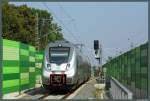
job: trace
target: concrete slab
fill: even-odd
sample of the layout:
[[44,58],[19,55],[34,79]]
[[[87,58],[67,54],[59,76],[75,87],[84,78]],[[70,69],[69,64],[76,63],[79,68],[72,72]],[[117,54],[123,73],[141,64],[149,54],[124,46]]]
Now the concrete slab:
[[92,79],[90,80],[84,84],[79,87],[75,92],[68,97],[66,98],[69,99],[95,99],[94,95],[94,91],[95,91],[94,85],[96,82],[96,80],[94,79]]

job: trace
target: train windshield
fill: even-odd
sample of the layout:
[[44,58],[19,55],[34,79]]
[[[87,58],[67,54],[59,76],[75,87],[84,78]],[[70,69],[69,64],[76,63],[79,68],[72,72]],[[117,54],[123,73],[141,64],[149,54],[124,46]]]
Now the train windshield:
[[69,50],[71,50],[67,47],[68,48],[64,47],[60,47],[62,48],[54,47],[56,48],[52,47],[54,48],[50,48],[50,53],[49,51],[50,55],[49,54],[50,58],[50,63],[57,63],[55,64],[67,63],[68,62],[69,54]]

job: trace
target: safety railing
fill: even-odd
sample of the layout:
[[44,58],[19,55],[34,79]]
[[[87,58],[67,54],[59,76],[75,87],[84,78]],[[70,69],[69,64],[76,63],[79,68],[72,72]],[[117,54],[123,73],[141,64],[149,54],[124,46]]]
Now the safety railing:
[[116,80],[116,79],[112,77],[110,81],[111,83],[111,85],[110,92],[113,99],[132,99],[133,97],[133,96],[132,92],[123,85]]

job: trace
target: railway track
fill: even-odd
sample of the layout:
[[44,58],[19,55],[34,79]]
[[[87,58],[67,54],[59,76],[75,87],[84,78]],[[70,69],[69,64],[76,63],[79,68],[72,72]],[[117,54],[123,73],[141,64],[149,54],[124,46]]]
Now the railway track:
[[89,81],[87,81],[83,83],[76,87],[77,88],[71,91],[63,97],[61,98],[64,99],[65,99],[75,92],[80,86],[87,82]]
[[[44,99],[50,96],[52,96],[48,93],[46,94],[45,94],[37,99],[41,100]],[[70,93],[68,93],[64,95],[60,95],[63,96],[59,99],[65,99],[71,94],[73,93],[68,92]],[[57,100],[57,97],[56,98]]]
[[45,94],[39,98],[38,99],[40,100],[45,98],[49,96],[49,93],[47,93]]
[[[58,98],[56,97],[56,99],[65,99],[71,95],[72,94],[74,94],[72,93],[76,90],[72,91],[71,91],[63,95],[59,95],[60,96],[62,97]],[[49,96],[51,100],[51,96],[55,96],[56,95],[52,95],[49,93],[47,93],[45,94],[37,99],[39,99],[39,100],[48,98]],[[57,96],[58,96],[58,95],[57,95]]]
[[67,94],[60,99],[65,99],[70,95],[73,93],[69,93]]
[[[60,99],[65,99],[75,92],[82,84],[87,83],[85,82],[81,84],[77,87],[76,88],[76,89],[69,91],[67,94],[63,95],[59,95],[62,96]],[[52,92],[48,93],[47,93],[42,96],[39,98],[38,97],[39,100],[44,99],[52,95],[50,93]]]
[[32,91],[33,90],[26,92],[25,93],[25,94],[17,98],[22,99],[40,99],[38,100],[45,99],[66,99],[75,95],[72,94],[76,94],[76,92],[79,88],[80,90],[80,87],[84,84],[88,83],[88,81],[85,82],[76,87],[71,90],[59,90],[58,92],[58,88],[55,92],[55,90],[46,90],[41,87],[37,88]]

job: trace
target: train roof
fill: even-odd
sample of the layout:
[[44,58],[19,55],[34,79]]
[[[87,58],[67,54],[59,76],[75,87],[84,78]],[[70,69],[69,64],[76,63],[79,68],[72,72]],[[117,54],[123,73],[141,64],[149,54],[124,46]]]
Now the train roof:
[[63,46],[70,47],[75,47],[75,44],[72,43],[68,41],[64,40],[58,40],[60,41],[56,41],[48,43],[48,45],[46,46],[51,47]]
[[59,41],[50,42],[47,46],[46,48],[51,47],[57,47],[61,46],[65,47],[76,48],[78,51],[83,52],[79,50],[82,50],[82,48],[77,46],[79,45],[78,44],[74,44],[69,41],[65,40],[57,40]]

